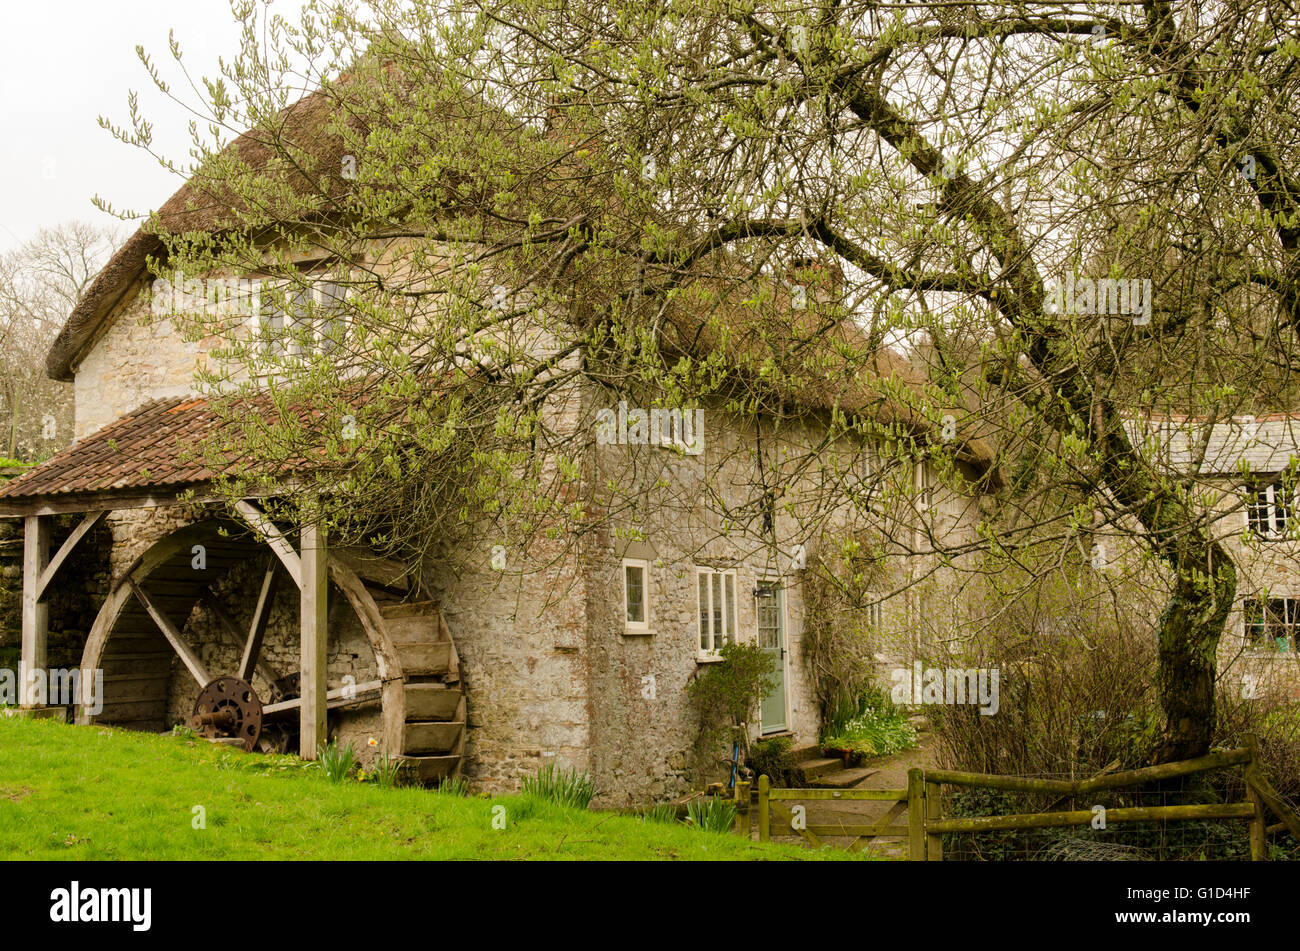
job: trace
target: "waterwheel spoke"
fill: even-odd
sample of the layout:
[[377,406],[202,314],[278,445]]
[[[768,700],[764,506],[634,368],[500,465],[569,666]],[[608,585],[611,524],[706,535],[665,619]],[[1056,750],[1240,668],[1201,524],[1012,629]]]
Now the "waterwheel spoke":
[[133,579],[129,579],[128,583],[134,595],[152,618],[187,668],[202,688],[212,681],[200,659],[198,655],[185,639],[181,633],[150,597]]
[[277,562],[273,557],[268,559],[258,599],[236,675],[240,680],[251,681],[252,672],[256,669],[264,637],[272,603],[274,599],[278,583]]

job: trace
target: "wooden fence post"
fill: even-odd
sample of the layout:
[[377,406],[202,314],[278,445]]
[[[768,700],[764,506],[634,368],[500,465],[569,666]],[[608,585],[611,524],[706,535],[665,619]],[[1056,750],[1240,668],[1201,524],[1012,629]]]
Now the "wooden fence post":
[[763,774],[758,779],[758,806],[759,840],[765,842],[770,840],[770,808],[769,799],[770,781],[767,775]]
[[[926,808],[925,817],[927,821],[942,819],[941,787],[938,783],[926,782],[924,787]],[[926,861],[942,861],[942,835],[926,833]]]
[[751,838],[750,793],[751,784],[747,781],[738,781],[735,790],[735,803],[737,812],[736,831],[746,839]]
[[1266,816],[1262,798],[1249,780],[1251,773],[1257,768],[1258,742],[1256,734],[1245,734],[1245,744],[1251,755],[1251,759],[1243,769],[1243,777],[1246,777],[1246,789],[1247,799],[1255,811],[1249,823],[1249,837],[1251,861],[1265,861],[1268,857],[1268,851],[1266,827]]
[[908,773],[909,852],[909,859],[913,861],[924,861],[926,857],[926,849],[924,804],[924,786],[923,769],[913,766]]

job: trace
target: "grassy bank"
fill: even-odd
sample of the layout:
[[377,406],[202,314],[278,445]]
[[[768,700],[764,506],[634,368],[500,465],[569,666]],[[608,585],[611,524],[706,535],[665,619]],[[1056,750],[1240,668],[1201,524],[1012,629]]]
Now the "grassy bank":
[[[387,788],[354,782],[330,783],[318,769],[293,757],[244,754],[195,740],[0,716],[0,857],[85,860],[114,859],[536,859],[705,860],[846,858],[844,852],[813,852],[790,846],[775,846],[634,817],[565,808],[535,797],[461,798],[416,788]],[[201,816],[206,828],[194,828]]]

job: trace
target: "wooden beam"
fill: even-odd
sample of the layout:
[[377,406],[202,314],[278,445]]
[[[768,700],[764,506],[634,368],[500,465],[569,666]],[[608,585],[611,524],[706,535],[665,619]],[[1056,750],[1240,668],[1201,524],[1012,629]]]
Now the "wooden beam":
[[108,510],[102,510],[87,515],[60,547],[57,553],[50,561],[42,573],[37,586],[37,596],[39,600],[44,598],[46,590],[59,569],[82,539],[101,521],[108,515]]
[[[49,551],[49,520],[41,516],[28,516],[24,523],[24,551],[22,580],[21,641],[19,684],[20,707],[28,709],[46,704],[46,682],[48,619],[48,605],[41,601],[39,594],[39,581],[46,567]],[[32,677],[39,677],[39,681],[29,682]]]
[[201,687],[207,685],[212,679],[208,674],[197,654],[185,640],[181,633],[147,594],[133,579],[128,579],[128,583],[133,593],[153,619],[187,668]]
[[307,524],[301,529],[300,614],[301,633],[300,646],[300,756],[310,760],[317,758],[317,745],[325,742],[328,734],[327,726],[328,555],[324,530],[315,525]]
[[1295,839],[1300,843],[1300,815],[1290,808],[1269,782],[1260,768],[1257,762],[1252,762],[1245,768],[1245,777],[1247,782],[1255,791],[1263,802],[1282,822]]
[[272,602],[276,593],[277,581],[277,561],[273,557],[268,559],[266,568],[253,617],[250,623],[248,634],[236,676],[245,681],[249,681],[260,653]]
[[[1089,824],[1095,816],[1090,810],[980,817],[940,819],[927,823],[927,831],[936,834],[948,832],[979,832],[1018,829],[1048,828]],[[1127,807],[1108,809],[1105,815],[1107,823],[1208,819],[1251,819],[1254,815],[1254,807],[1248,802],[1234,803],[1202,804],[1149,807]]]
[[300,590],[303,586],[303,570],[300,557],[286,537],[263,512],[247,500],[240,500],[235,503],[235,510],[261,535],[284,566]]
[[[329,691],[325,694],[329,710],[373,699],[370,695],[380,692],[384,683],[378,679],[350,687],[336,688]],[[262,711],[264,716],[300,709],[303,700],[299,697],[264,705]],[[345,696],[350,690],[356,694],[351,697]]]

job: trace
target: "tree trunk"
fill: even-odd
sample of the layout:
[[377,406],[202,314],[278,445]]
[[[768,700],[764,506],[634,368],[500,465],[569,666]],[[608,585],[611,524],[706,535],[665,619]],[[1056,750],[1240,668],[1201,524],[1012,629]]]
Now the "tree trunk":
[[1159,638],[1158,689],[1165,718],[1164,734],[1152,760],[1157,763],[1193,758],[1208,753],[1216,726],[1215,704],[1216,652],[1236,591],[1236,570],[1231,560],[1212,542],[1205,557],[1180,559],[1174,593],[1161,616]]

